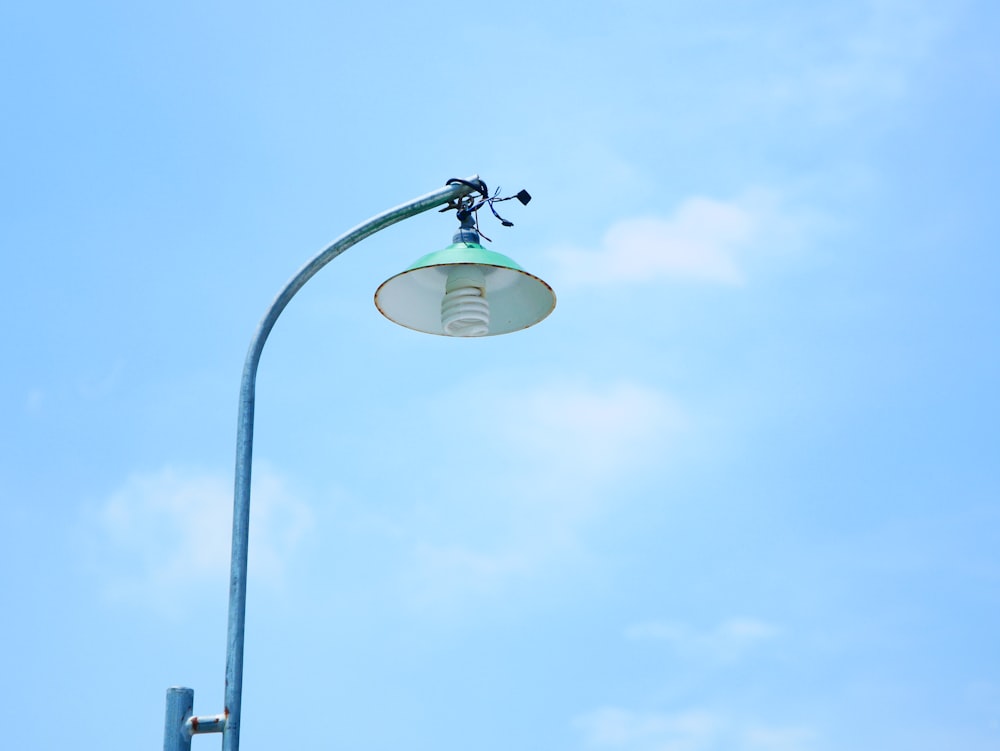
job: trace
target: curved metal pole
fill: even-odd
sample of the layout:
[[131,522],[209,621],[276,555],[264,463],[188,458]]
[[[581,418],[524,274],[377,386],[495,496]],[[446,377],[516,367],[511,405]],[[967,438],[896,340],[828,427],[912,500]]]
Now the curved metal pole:
[[[474,192],[480,183],[478,176],[474,175],[384,212],[349,230],[311,260],[286,284],[264,315],[251,341],[243,369],[238,414],[231,565],[228,622],[224,714],[201,718],[186,716],[182,728],[165,731],[164,751],[189,750],[191,734],[201,732],[223,732],[223,751],[239,751],[246,599],[251,471],[256,374],[263,346],[276,321],[291,299],[320,269],[356,243],[395,223],[445,204]],[[168,723],[171,697],[168,692]],[[175,695],[182,689],[172,689]]]

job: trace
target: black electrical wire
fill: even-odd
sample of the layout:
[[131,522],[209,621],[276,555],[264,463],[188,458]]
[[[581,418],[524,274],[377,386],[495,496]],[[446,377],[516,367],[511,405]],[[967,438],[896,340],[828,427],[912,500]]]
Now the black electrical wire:
[[475,230],[486,240],[492,242],[479,228],[478,211],[483,205],[488,205],[494,216],[506,227],[513,227],[513,223],[499,215],[495,208],[493,203],[506,201],[516,198],[523,205],[527,205],[531,199],[531,195],[523,189],[514,195],[500,198],[498,187],[491,197],[485,183],[481,180],[472,181],[456,178],[447,180],[447,185],[460,184],[470,187],[482,196],[482,200],[477,201],[468,196],[449,203],[446,207],[439,211],[443,212],[451,209],[455,209],[460,220],[470,215],[474,216]]

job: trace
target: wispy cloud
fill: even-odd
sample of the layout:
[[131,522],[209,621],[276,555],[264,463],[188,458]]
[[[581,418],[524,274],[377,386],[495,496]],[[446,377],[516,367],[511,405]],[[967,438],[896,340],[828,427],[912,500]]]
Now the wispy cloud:
[[[86,525],[94,562],[105,593],[110,599],[128,601],[171,614],[177,613],[185,600],[195,598],[209,586],[225,591],[230,553],[232,506],[232,478],[220,473],[195,472],[166,468],[155,472],[135,474],[88,515]],[[280,477],[264,465],[255,469],[251,510],[250,568],[256,577],[278,584],[289,556],[313,523],[310,509],[288,491]]]
[[612,707],[604,707],[574,719],[574,725],[581,734],[587,747],[602,749],[621,749],[629,751],[697,751],[711,748],[722,731],[721,719],[710,711],[698,710],[674,713],[638,712]]
[[[789,26],[775,40],[774,48],[782,64],[774,66],[775,76],[759,75],[754,82],[741,81],[740,91],[733,92],[744,107],[779,107],[814,122],[836,125],[862,117],[877,108],[898,104],[914,87],[918,70],[933,54],[952,23],[960,4],[953,5],[905,0],[871,0],[861,13],[850,13],[850,26],[846,26],[837,9],[818,32],[814,16],[810,16],[810,27]],[[803,46],[802,40],[814,38],[815,44]],[[869,117],[867,127],[874,125]]]
[[699,708],[675,712],[640,712],[614,707],[603,707],[576,718],[573,723],[588,748],[620,751],[808,751],[818,735],[808,727],[770,725],[754,721],[742,721],[726,713]]
[[[462,522],[453,517],[448,529],[424,526],[413,529],[415,564],[406,574],[415,597],[437,601],[471,592],[488,590],[533,573],[558,558],[577,551],[589,525],[606,513],[616,497],[603,492],[611,485],[626,486],[629,477],[664,462],[665,444],[684,423],[680,412],[661,391],[630,382],[599,388],[578,382],[558,381],[531,388],[492,388],[491,392],[509,394],[484,404],[474,396],[484,387],[478,383],[467,393],[461,389],[449,391],[448,404],[476,404],[476,423],[490,428],[477,433],[479,455],[504,457],[499,463],[459,463],[448,471],[450,487],[475,489],[478,511],[476,524],[488,527],[488,533],[461,539]],[[462,498],[460,512],[468,509],[468,498]]]
[[810,72],[807,81],[822,96],[834,98],[842,106],[850,98],[872,101],[894,99],[909,93],[918,65],[929,56],[951,21],[955,11],[940,3],[914,2],[910,0],[873,0],[869,6],[869,13],[853,33],[846,38],[842,57],[834,63]]
[[818,735],[812,728],[798,726],[789,726],[781,727],[756,724],[750,724],[743,731],[746,748],[751,751],[802,751],[813,747]]
[[774,195],[763,191],[754,191],[739,199],[727,201],[698,196],[686,199],[668,216],[646,216],[623,219],[609,228],[596,249],[556,248],[549,252],[558,267],[557,273],[564,284],[601,285],[646,283],[667,280],[678,280],[735,286],[745,284],[746,276],[742,256],[747,249],[773,235],[785,221],[781,218]]
[[651,640],[665,643],[682,656],[714,662],[733,662],[756,646],[778,636],[781,630],[774,625],[755,618],[737,617],[724,621],[712,629],[698,630],[686,625],[671,621],[657,620],[640,622],[629,626],[625,632],[627,638],[635,640]]
[[496,440],[518,455],[522,466],[532,470],[523,483],[538,495],[561,492],[586,497],[595,495],[601,485],[614,481],[620,474],[657,458],[663,440],[684,421],[678,407],[660,390],[635,383],[624,382],[604,387],[594,387],[579,381],[566,380],[553,382],[513,394],[493,405]]

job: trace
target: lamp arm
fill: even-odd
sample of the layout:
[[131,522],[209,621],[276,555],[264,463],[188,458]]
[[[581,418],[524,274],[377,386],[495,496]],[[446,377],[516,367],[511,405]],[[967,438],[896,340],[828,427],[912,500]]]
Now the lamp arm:
[[294,295],[323,267],[353,245],[391,225],[439,206],[451,203],[481,189],[478,174],[466,180],[454,180],[444,187],[379,214],[343,234],[300,269],[278,294],[259,323],[251,341],[243,368],[238,413],[232,542],[225,683],[224,714],[201,718],[192,716],[193,690],[177,687],[168,689],[164,751],[189,751],[192,734],[223,732],[222,751],[239,751],[245,624],[251,472],[256,373],[263,347],[276,321]]

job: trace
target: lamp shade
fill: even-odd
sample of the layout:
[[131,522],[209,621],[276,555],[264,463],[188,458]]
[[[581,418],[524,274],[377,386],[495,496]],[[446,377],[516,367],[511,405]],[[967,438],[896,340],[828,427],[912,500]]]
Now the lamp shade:
[[451,336],[489,336],[508,333],[530,327],[547,317],[555,307],[555,293],[544,281],[526,272],[510,258],[472,242],[455,242],[446,248],[422,257],[407,269],[385,281],[375,293],[375,305],[384,316],[402,326],[426,333]]

